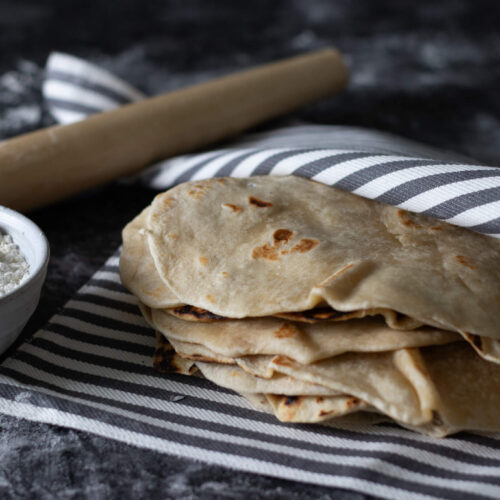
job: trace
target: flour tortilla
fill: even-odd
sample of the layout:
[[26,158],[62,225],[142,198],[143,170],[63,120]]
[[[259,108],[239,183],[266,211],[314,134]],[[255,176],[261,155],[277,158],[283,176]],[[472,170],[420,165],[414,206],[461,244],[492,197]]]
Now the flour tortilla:
[[251,318],[213,323],[194,323],[181,320],[161,310],[154,309],[146,313],[151,315],[151,322],[155,329],[163,333],[170,339],[201,345],[218,354],[232,358],[250,355],[265,354],[282,354],[304,364],[327,358],[351,351],[362,352],[385,351],[408,347],[440,344],[460,340],[460,335],[431,327],[408,331],[401,331],[390,329],[381,318],[367,318],[347,321],[310,324],[306,323],[294,323],[274,317]]
[[497,315],[500,305],[500,242],[496,239],[366,199],[317,183],[295,177],[262,176],[245,179],[212,179],[182,184],[156,197],[147,218],[148,240],[157,270],[179,301],[209,310],[216,314],[235,318],[256,317],[310,309],[324,301],[337,310],[350,311],[373,308],[387,308],[416,319],[422,323],[456,331],[500,339]]
[[233,390],[237,392],[256,393],[278,392],[281,394],[292,396],[309,395],[319,396],[320,395],[338,395],[338,391],[333,390],[327,387],[295,379],[289,376],[275,373],[273,377],[266,379],[251,375],[240,368],[236,366],[231,366],[215,363],[209,363],[196,361],[196,365],[200,371],[207,379],[220,386]]
[[348,395],[328,396],[305,396],[293,397],[281,395],[270,394],[266,394],[266,398],[278,419],[283,422],[306,423],[314,423],[321,422],[369,408],[367,404],[357,398]]
[[125,227],[122,233],[123,246],[120,258],[120,274],[123,285],[142,302],[150,307],[156,308],[175,307],[182,304],[179,300],[162,280],[157,271],[149,250],[145,228],[146,217],[149,207],[147,207]]

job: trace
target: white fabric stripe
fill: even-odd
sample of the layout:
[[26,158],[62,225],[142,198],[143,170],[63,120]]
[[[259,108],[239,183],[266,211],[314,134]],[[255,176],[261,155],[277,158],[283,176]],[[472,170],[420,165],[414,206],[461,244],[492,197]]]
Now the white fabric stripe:
[[[290,433],[290,430],[276,425],[256,421],[243,417],[221,414],[215,411],[185,406],[159,398],[128,393],[123,391],[72,380],[53,375],[20,361],[24,373],[38,380],[86,394],[104,397],[113,400],[190,417],[207,422],[227,424],[240,429],[250,429],[265,434],[276,435],[277,431],[286,443],[287,437],[296,439],[295,433]],[[499,473],[499,467],[479,466],[468,464],[420,450],[416,453],[412,448],[413,456],[403,447],[393,453],[401,453],[422,463],[439,463],[436,467],[449,471],[491,476]],[[313,436],[316,438],[309,443],[367,452],[380,450],[379,443],[354,442],[333,436]],[[238,395],[233,396],[218,392],[207,397],[205,391],[214,393],[217,391],[203,390],[202,399],[227,403],[233,406],[246,407],[246,401]],[[417,472],[410,472],[405,469],[397,472],[397,477],[418,481],[419,478],[432,481],[437,485],[442,484],[443,478],[436,478]],[[301,450],[301,456],[315,460],[325,461],[325,452]],[[331,463],[360,465],[360,457],[347,457],[343,455]],[[171,382],[166,377],[164,386],[141,384],[174,392]],[[62,357],[48,354],[42,358],[57,364]],[[237,438],[231,435],[230,439],[234,442],[238,439],[245,439],[247,445],[253,446],[257,439]],[[456,484],[480,484],[473,481],[447,480]],[[47,352],[31,346],[32,354],[39,356]],[[135,415],[137,419],[145,422],[152,418],[144,415]],[[207,430],[198,430],[200,437],[210,437]],[[197,394],[196,388],[190,387],[186,390]],[[290,447],[291,454],[297,454],[297,448]],[[211,438],[222,440],[219,432]],[[263,449],[272,449],[271,446],[279,446],[270,444]],[[112,407],[105,406],[112,411],[117,411]],[[59,395],[65,399],[71,396]],[[141,382],[145,376],[139,376]],[[500,486],[493,487],[500,491]],[[276,447],[273,451],[280,451]],[[328,458],[332,455],[327,453]],[[390,470],[385,472],[391,474]],[[186,392],[185,388],[181,391]]]
[[108,72],[88,62],[65,53],[54,52],[49,56],[46,67],[48,71],[59,71],[64,73],[83,77],[88,81],[94,82],[105,87],[112,89],[135,101],[145,98],[147,96],[127,83]]
[[76,122],[84,119],[88,116],[81,112],[59,108],[52,105],[49,105],[51,113],[58,122],[64,124],[68,124]]
[[330,149],[326,150],[322,150],[299,153],[279,161],[270,172],[270,175],[286,175],[298,168],[313,161],[319,160],[331,156],[335,155],[335,156],[347,153],[355,153],[358,151],[352,150],[346,150]]
[[422,207],[427,207],[431,208],[453,199],[461,195],[500,186],[500,168],[498,178],[482,178],[459,181],[434,188],[419,194],[402,203],[400,206],[408,210],[418,210]]
[[[121,361],[125,361],[129,363],[136,364],[142,366],[152,366],[152,360],[151,356],[143,356],[143,355],[105,346],[98,346],[94,344],[90,344],[80,340],[69,338],[55,332],[47,330],[40,330],[41,335],[36,338],[48,340],[59,346],[77,351],[81,353],[85,353],[100,356],[109,359]],[[23,345],[18,349],[24,350]]]
[[92,90],[83,88],[73,83],[56,80],[46,80],[43,85],[43,92],[46,98],[59,99],[84,105],[102,110],[107,110],[115,108],[121,104],[107,95],[104,95]]
[[433,497],[412,493],[410,497],[405,490],[375,483],[354,477],[350,477],[320,474],[240,456],[207,450],[201,450],[192,446],[184,445],[133,432],[94,420],[53,409],[34,408],[29,405],[0,398],[0,410],[4,413],[11,416],[83,430],[130,444],[190,459],[197,456],[202,456],[205,462],[226,467],[280,478],[353,490],[393,500],[417,499],[426,500]]
[[126,341],[130,343],[145,346],[154,346],[155,338],[153,334],[150,336],[142,335],[126,332],[126,338],[124,332],[96,325],[69,316],[57,315],[50,320],[50,324],[57,324],[69,327],[73,329],[99,337],[121,341]]
[[273,148],[265,151],[260,151],[244,160],[235,168],[231,174],[232,177],[245,177],[250,175],[261,163],[269,158],[273,155],[292,150],[289,148]]
[[[161,163],[161,170],[151,180],[151,186],[155,189],[163,189],[173,184],[176,179],[197,163],[207,160],[221,153],[221,151],[212,151],[207,153],[191,156],[182,156]],[[149,168],[144,174],[148,175]]]
[[120,276],[118,272],[110,271],[97,271],[92,277],[92,279],[101,279],[106,280],[117,283],[117,284],[121,284],[121,280]]
[[132,295],[128,293],[124,292],[120,292],[103,288],[97,285],[86,285],[81,289],[80,289],[79,293],[86,293],[107,298],[128,304],[138,304],[137,299]]
[[454,224],[458,224],[465,227],[469,227],[478,224],[478,219],[480,219],[482,223],[487,223],[500,217],[500,201],[497,200],[490,203],[488,203],[472,208],[457,215],[447,220],[447,222]]
[[[456,173],[466,171],[492,171],[492,167],[480,166],[473,166],[465,164],[449,165],[437,164],[430,165],[411,167],[407,169],[399,170],[385,174],[367,183],[352,192],[358,195],[370,198],[376,198],[390,190],[408,181],[419,179],[437,174],[452,173]],[[424,210],[428,207],[422,207],[420,211]]]
[[349,160],[327,168],[312,177],[313,180],[324,183],[329,185],[333,185],[350,175],[362,169],[378,165],[381,165],[395,161],[414,161],[416,158],[401,156],[375,155],[373,156],[364,158]]
[[214,176],[217,171],[222,167],[237,157],[244,155],[244,154],[253,151],[248,149],[239,149],[235,151],[231,151],[224,155],[211,161],[202,167],[195,173],[191,176],[191,180],[197,180],[206,179]]
[[[59,366],[66,366],[67,368],[74,369],[71,367],[76,366],[72,362],[66,363],[65,359],[56,354],[52,354],[44,349],[28,344],[27,345],[27,349],[22,348],[24,350],[38,356],[40,351],[45,354],[39,356],[40,358],[53,363]],[[108,356],[116,359],[121,359],[125,361],[129,361],[129,357],[132,359],[137,359],[140,361],[141,357],[117,350],[112,350],[116,353],[120,356],[116,358],[116,355]],[[474,452],[467,449],[467,452],[472,453],[477,453],[477,456],[485,456],[485,451],[489,456],[492,451],[491,449],[485,449],[480,445],[476,445],[480,448]],[[318,438],[318,436],[312,431],[306,435],[310,438],[306,440],[311,443],[317,442],[320,438],[322,443],[325,437]],[[62,339],[64,345],[70,348],[79,342],[71,339]],[[477,472],[487,474],[492,472],[492,470],[496,470],[496,468],[478,466],[481,472]],[[88,352],[94,354],[99,354],[99,349],[89,345],[84,352]],[[452,442],[454,438],[449,438],[446,442],[447,445],[451,445],[452,448],[457,449],[464,450],[463,446],[454,447]],[[429,442],[429,437],[422,436],[418,435],[411,435],[411,437],[420,438],[420,441],[425,442]],[[450,470],[455,470],[456,465],[462,463],[459,461],[451,461]],[[408,452],[415,449],[413,448],[399,445],[402,451]],[[51,332],[44,333],[44,337],[48,336],[53,338],[59,336]],[[92,372],[86,371],[85,366],[91,366],[86,363],[82,363],[83,368],[81,373],[94,373]],[[137,375],[131,379],[137,383],[141,383]],[[449,459],[440,456],[440,460],[447,464]],[[496,449],[490,457],[493,458],[498,458]],[[436,459],[435,455],[431,453],[432,456],[426,457],[429,459]],[[95,374],[101,374],[101,371],[97,368],[95,370]],[[419,450],[419,453],[428,453],[424,451]],[[121,370],[113,369],[113,373]],[[459,445],[463,444],[458,440],[456,440]],[[164,387],[160,384],[159,386],[155,385],[155,387]],[[385,434],[385,432],[381,432],[380,434]],[[148,360],[150,364],[152,360]],[[213,397],[213,393],[209,396]],[[379,446],[377,442],[375,446]],[[117,377],[118,381],[121,378]],[[108,378],[114,378],[113,376]],[[181,390],[178,392],[182,392],[182,388]],[[205,399],[211,399],[209,398],[204,398]]]
[[137,310],[137,314],[135,314],[123,311],[110,307],[99,305],[90,302],[82,301],[77,299],[73,299],[67,302],[65,307],[75,309],[113,319],[131,324],[140,326],[145,328],[149,328],[149,326],[145,321],[140,313],[139,309]]

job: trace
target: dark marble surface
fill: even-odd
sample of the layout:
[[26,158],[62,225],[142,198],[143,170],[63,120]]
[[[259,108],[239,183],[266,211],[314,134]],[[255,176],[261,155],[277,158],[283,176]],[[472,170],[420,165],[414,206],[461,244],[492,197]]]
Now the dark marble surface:
[[[40,90],[45,58],[51,50],[67,51],[103,65],[148,93],[157,93],[248,66],[331,44],[343,49],[352,68],[351,85],[344,94],[301,110],[296,116],[317,122],[359,125],[386,130],[469,155],[487,163],[500,164],[500,95],[497,90],[500,79],[500,7],[496,1],[465,2],[453,0],[417,2],[388,1],[260,0],[249,2],[227,1],[75,1],[3,0],[0,4],[0,134],[1,140],[52,123],[41,101]],[[189,498],[359,499],[362,495],[226,470],[131,447],[99,437],[62,428],[0,417],[0,497],[5,498]],[[78,289],[119,245],[121,227],[152,199],[153,193],[138,186],[115,184],[74,199],[30,214],[46,233],[51,244],[52,258],[40,305],[22,336],[29,337]]]

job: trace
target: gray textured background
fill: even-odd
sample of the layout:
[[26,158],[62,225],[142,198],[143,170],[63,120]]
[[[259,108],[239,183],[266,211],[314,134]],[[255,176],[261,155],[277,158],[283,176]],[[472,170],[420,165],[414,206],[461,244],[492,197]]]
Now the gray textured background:
[[[284,1],[130,1],[1,0],[0,13],[0,140],[52,123],[41,100],[40,89],[46,56],[54,49],[85,57],[108,68],[151,95],[274,59],[333,44],[345,53],[353,72],[347,92],[298,112],[295,116],[317,122],[367,126],[396,133],[465,154],[486,163],[500,164],[500,94],[497,90],[500,74],[500,8],[497,1],[466,1],[447,0],[418,2],[392,1],[307,0]],[[0,498],[182,498],[358,499],[367,497],[351,493],[230,471],[158,454],[80,432],[0,416]],[[115,184],[30,215],[47,233],[53,254],[40,306],[22,336],[26,339],[63,305],[119,245],[121,227],[152,199],[153,193],[141,187]]]

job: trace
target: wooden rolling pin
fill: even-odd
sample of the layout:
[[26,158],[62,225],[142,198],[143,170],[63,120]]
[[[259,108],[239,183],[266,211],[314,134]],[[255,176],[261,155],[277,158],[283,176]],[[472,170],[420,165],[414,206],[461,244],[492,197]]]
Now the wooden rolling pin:
[[175,155],[190,152],[243,131],[264,121],[289,112],[299,107],[341,90],[347,83],[347,70],[339,52],[333,49],[325,49],[241,72],[100,113],[74,124],[49,127],[0,143],[0,204],[21,211],[29,211],[123,176],[132,174],[154,162]]

